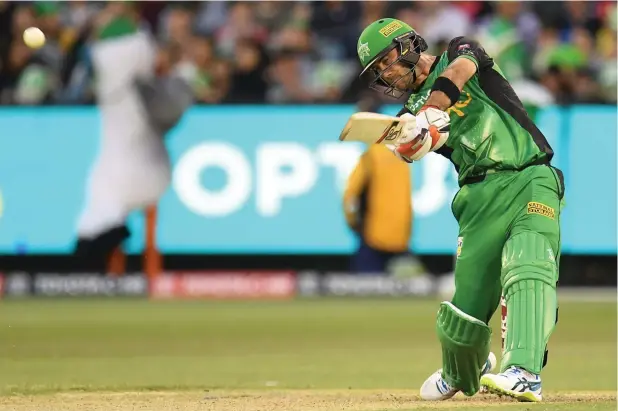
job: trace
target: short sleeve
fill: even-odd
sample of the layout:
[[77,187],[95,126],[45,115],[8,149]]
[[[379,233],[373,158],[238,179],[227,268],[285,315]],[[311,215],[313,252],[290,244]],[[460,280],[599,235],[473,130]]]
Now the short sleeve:
[[466,58],[474,62],[477,67],[477,71],[482,71],[493,67],[493,59],[489,57],[485,50],[478,42],[467,37],[456,37],[448,44],[447,54],[449,62],[452,62],[458,58]]

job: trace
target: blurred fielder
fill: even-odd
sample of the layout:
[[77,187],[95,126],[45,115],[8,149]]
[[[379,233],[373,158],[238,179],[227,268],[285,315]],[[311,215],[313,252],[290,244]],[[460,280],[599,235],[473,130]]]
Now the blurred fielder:
[[[408,162],[420,160],[430,151],[447,157],[456,167],[460,189],[452,202],[452,211],[459,224],[454,296],[450,302],[443,302],[438,311],[436,329],[442,348],[442,368],[428,378],[421,388],[421,398],[428,400],[442,400],[450,398],[460,391],[469,396],[478,392],[481,386],[494,393],[508,395],[523,401],[538,401],[542,399],[540,373],[546,362],[546,348],[557,319],[557,302],[556,291],[560,242],[559,220],[564,189],[562,173],[550,165],[553,152],[546,139],[528,116],[523,106],[499,68],[476,41],[462,36],[453,39],[440,57],[427,54],[427,43],[409,25],[397,20],[385,18],[370,24],[360,35],[357,51],[363,70],[372,87],[394,97],[410,94],[399,116],[409,120],[404,136],[392,148],[398,157]],[[504,351],[499,374],[489,374],[496,362],[490,351],[491,328],[487,325],[499,304],[503,290],[508,311]]]
[[355,234],[359,243],[358,248],[351,258],[351,271],[358,274],[391,274],[396,262],[409,255],[409,244],[411,236],[412,219],[411,184],[410,172],[406,164],[393,156],[388,149],[383,146],[373,144],[362,154],[348,179],[344,195],[344,212],[347,224]]
[[95,268],[104,267],[113,251],[130,235],[126,222],[129,213],[156,204],[170,183],[170,164],[163,137],[178,121],[191,102],[191,92],[182,80],[174,78],[160,78],[155,76],[156,45],[147,32],[139,30],[132,5],[124,2],[110,2],[99,17],[92,34],[95,39],[90,51],[95,74],[97,100],[101,118],[101,137],[98,155],[91,170],[87,184],[85,205],[78,222],[78,241],[75,253]]

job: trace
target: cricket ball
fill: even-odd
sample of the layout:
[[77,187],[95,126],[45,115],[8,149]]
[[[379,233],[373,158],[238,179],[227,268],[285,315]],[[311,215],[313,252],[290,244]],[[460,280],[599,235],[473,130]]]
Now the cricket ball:
[[32,49],[36,49],[40,48],[44,45],[46,40],[45,35],[39,28],[35,27],[29,27],[24,31],[23,36],[23,40],[26,45]]

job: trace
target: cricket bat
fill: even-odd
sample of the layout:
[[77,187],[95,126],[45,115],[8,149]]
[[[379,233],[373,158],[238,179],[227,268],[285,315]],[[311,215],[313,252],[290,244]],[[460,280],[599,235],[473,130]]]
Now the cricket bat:
[[[349,142],[362,142],[368,144],[394,144],[402,135],[402,129],[406,120],[402,120],[401,118],[382,114],[369,112],[357,112],[350,117],[340,135],[339,140]],[[414,121],[412,118],[406,121]]]

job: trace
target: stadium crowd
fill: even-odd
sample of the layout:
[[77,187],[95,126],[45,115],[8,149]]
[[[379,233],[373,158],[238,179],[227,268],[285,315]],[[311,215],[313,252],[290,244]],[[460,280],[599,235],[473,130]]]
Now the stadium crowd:
[[[381,17],[394,16],[411,24],[427,41],[433,54],[441,53],[451,38],[466,34],[479,40],[518,89],[547,103],[616,103],[617,70],[616,3],[609,1],[498,2],[448,1],[424,2],[351,1],[243,2],[146,2],[134,2],[135,18],[154,33],[159,45],[158,70],[163,73],[183,73],[191,78],[196,100],[204,104],[239,103],[330,103],[359,101],[365,89],[357,77],[356,39],[365,25]],[[0,104],[93,104],[92,83],[94,78],[88,56],[89,26],[104,18],[107,2],[76,1],[66,2],[2,2],[0,8]],[[22,31],[29,26],[39,26],[49,37],[45,47],[35,51],[26,47],[21,38]]]

